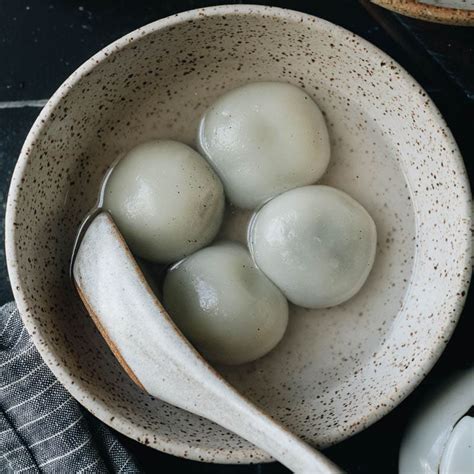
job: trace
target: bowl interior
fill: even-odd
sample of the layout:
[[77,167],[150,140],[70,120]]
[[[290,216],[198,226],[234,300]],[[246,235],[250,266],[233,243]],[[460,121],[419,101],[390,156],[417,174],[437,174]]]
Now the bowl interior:
[[[97,55],[70,78],[39,117],[27,141],[14,177],[8,211],[10,272],[20,310],[45,360],[73,395],[99,418],[135,439],[180,456],[219,462],[252,462],[268,460],[268,456],[236,436],[207,421],[144,394],[125,375],[83,309],[69,282],[69,262],[75,236],[82,218],[94,204],[103,174],[120,153],[147,139],[167,137],[194,145],[198,118],[216,97],[235,86],[258,80],[288,81],[305,88],[325,113],[330,132],[332,148],[331,164],[322,182],[341,188],[363,204],[374,218],[379,236],[375,266],[361,292],[344,304],[327,310],[311,311],[293,307],[288,331],[280,345],[263,359],[235,368],[218,367],[225,377],[276,418],[314,445],[324,446],[342,440],[379,418],[407,394],[435,362],[457,321],[467,277],[469,191],[462,164],[452,137],[424,92],[397,64],[361,39],[329,23],[298,13],[260,7],[222,7],[178,15],[138,30]],[[222,235],[236,234],[246,216],[229,215]]]

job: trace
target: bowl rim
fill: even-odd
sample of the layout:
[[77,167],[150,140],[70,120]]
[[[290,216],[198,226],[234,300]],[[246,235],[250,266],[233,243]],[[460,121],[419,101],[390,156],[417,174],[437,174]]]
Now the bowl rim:
[[472,10],[444,6],[420,2],[416,0],[370,0],[375,4],[397,13],[413,18],[434,23],[469,27],[474,25],[474,11]]
[[[7,267],[14,297],[23,322],[40,354],[55,376],[71,395],[90,412],[106,424],[125,435],[142,443],[148,434],[144,429],[118,416],[104,403],[90,396],[86,387],[76,382],[74,375],[65,369],[55,351],[47,345],[41,335],[41,331],[30,312],[16,263],[18,251],[15,245],[17,229],[15,224],[17,213],[16,204],[20,185],[30,159],[29,154],[44,131],[51,115],[64,96],[81,78],[89,73],[112,53],[129,45],[143,37],[165,28],[182,24],[203,16],[207,17],[228,15],[265,16],[315,26],[342,41],[355,37],[366,55],[393,63],[400,73],[400,79],[422,91],[424,90],[411,75],[387,54],[363,38],[340,26],[312,15],[284,8],[247,4],[237,4],[201,8],[183,12],[157,20],[132,31],[106,46],[77,68],[55,92],[41,111],[26,138],[13,173],[7,199],[5,226],[5,242]],[[273,458],[252,446],[231,452],[217,448],[203,448],[154,435],[147,445],[166,453],[198,461],[221,463],[256,463],[255,452],[259,454],[259,462],[271,462]],[[456,325],[452,324],[448,329],[449,334],[443,333],[430,353],[411,375],[411,382],[399,387],[397,400],[388,399],[368,413],[361,413],[358,429],[353,434],[358,433],[380,419],[394,408],[415,389],[439,358]],[[470,186],[463,160],[456,143],[443,118],[429,96],[426,106],[435,124],[446,132],[445,138],[451,142],[454,151],[450,158],[450,166],[457,171],[457,179],[463,179],[468,199],[466,203],[465,230],[469,233],[471,217],[470,206],[471,199]],[[463,269],[459,268],[460,276],[456,279],[457,301],[451,317],[457,323],[461,314],[467,289],[470,275],[470,239],[466,247],[460,250],[464,253]],[[340,433],[327,445],[338,443],[348,437]]]

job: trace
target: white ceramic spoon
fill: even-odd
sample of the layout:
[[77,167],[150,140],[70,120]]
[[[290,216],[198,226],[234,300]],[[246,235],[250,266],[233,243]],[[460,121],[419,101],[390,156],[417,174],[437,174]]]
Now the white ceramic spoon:
[[109,214],[103,212],[94,217],[84,232],[75,255],[72,268],[75,285],[90,315],[120,363],[133,381],[149,394],[176,406],[211,420],[251,442],[296,473],[338,473],[343,472],[329,460],[271,418],[241,395],[218,374],[199,354],[176,327],[148,285],[135,260]]

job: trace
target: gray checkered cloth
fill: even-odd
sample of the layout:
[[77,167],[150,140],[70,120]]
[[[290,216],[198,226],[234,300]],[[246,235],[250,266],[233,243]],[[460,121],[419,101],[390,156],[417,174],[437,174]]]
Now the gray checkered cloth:
[[38,353],[21,321],[18,310],[12,302],[0,308],[0,473],[136,473],[140,472],[133,458],[113,432],[79,405],[56,379]]

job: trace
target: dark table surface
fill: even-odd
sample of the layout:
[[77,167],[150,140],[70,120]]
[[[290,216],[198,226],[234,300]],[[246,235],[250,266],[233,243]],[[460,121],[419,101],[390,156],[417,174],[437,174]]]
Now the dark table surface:
[[[0,0],[0,238],[3,242],[5,205],[10,177],[25,137],[44,103],[71,72],[102,47],[139,26],[177,12],[219,3],[243,3],[239,2],[210,2],[190,0],[169,1],[125,0],[30,0]],[[348,0],[251,2],[295,9],[327,19],[362,36],[389,54],[409,71],[423,86],[441,110],[459,145],[472,181],[474,156],[474,29],[430,24],[398,16],[364,1]],[[406,425],[416,407],[428,396],[433,386],[452,371],[469,367],[473,362],[472,339],[472,319],[468,317],[474,305],[471,291],[464,312],[452,338],[438,363],[415,392],[383,419],[356,436],[327,450],[326,454],[350,473],[397,473],[399,444]],[[288,471],[276,463],[258,466],[228,466],[204,464],[175,458],[126,439],[126,443],[147,472],[232,473],[282,473]],[[12,298],[7,276],[3,245],[0,249],[0,305]]]

